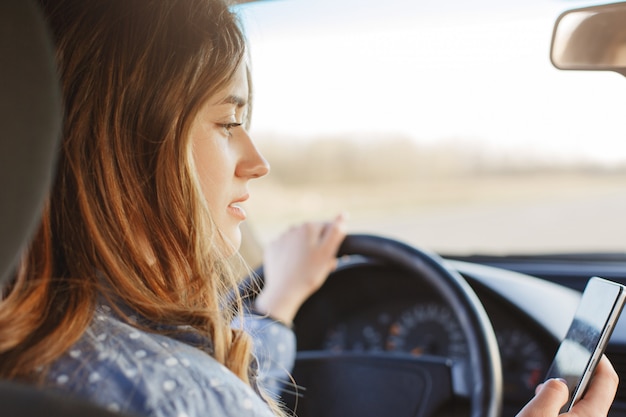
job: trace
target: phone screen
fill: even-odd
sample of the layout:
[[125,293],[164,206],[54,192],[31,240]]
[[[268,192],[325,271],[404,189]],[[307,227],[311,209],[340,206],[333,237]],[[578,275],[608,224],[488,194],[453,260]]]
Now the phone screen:
[[569,411],[574,404],[580,399],[604,350],[623,307],[625,294],[624,286],[602,279],[595,277],[588,282],[571,325],[555,356],[554,360],[548,372],[547,378],[561,378],[565,380],[569,388],[570,396],[568,403],[562,408],[561,412]]

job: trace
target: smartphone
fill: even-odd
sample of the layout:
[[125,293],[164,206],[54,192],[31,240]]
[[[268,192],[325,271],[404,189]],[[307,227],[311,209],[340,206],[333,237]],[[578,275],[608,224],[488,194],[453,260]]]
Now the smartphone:
[[583,397],[587,386],[604,351],[626,300],[626,287],[620,284],[597,277],[593,277],[588,281],[570,327],[565,338],[560,345],[548,372],[546,379],[555,378],[560,378],[566,381],[570,394],[568,402],[561,408],[561,413],[570,411],[574,404]]

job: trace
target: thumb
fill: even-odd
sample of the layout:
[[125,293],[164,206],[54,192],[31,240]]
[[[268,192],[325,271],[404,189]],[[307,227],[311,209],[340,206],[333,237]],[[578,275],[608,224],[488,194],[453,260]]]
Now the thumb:
[[568,400],[568,390],[567,386],[562,380],[556,379],[549,379],[539,387],[535,396],[521,411],[517,417],[557,417],[561,408]]

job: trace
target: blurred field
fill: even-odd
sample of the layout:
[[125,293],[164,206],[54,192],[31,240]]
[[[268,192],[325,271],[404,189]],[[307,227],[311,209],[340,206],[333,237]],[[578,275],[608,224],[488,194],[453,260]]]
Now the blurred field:
[[453,141],[432,147],[420,147],[402,139],[366,146],[343,140],[329,140],[310,145],[261,142],[261,149],[272,165],[272,172],[267,178],[253,182],[248,207],[250,224],[261,241],[266,242],[290,225],[305,220],[324,220],[344,210],[350,213],[349,231],[353,233],[374,233],[395,237],[419,246],[446,253],[524,253],[578,251],[622,251],[626,249],[626,172],[620,167],[609,168],[588,162],[540,158],[523,154],[492,155],[474,144],[460,144]]

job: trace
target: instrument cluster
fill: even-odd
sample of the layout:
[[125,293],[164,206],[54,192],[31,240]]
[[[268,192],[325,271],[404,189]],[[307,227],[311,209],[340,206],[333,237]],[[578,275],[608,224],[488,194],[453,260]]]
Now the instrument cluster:
[[[458,321],[450,309],[442,301],[430,299],[397,301],[374,306],[335,324],[326,333],[322,348],[335,352],[373,352],[406,353],[416,356],[427,355],[445,357],[465,365],[469,360],[468,344]],[[542,344],[541,340],[534,337],[530,330],[521,326],[511,318],[509,313],[499,310],[494,304],[486,306],[494,327],[500,351],[503,368],[504,396],[509,400],[524,401],[532,396],[534,389],[542,380],[547,370],[551,353]]]
[[[417,357],[424,355],[449,358],[463,373],[470,372],[469,349],[464,330],[454,312],[432,287],[401,272],[381,267],[366,266],[339,273],[302,307],[300,320],[296,319],[299,350],[325,350],[331,352],[385,352],[389,354],[413,355]],[[556,348],[555,341],[540,327],[515,307],[497,295],[479,287],[474,289],[485,309],[494,328],[502,360],[504,405],[516,407],[532,398],[535,388],[543,379]]]

